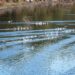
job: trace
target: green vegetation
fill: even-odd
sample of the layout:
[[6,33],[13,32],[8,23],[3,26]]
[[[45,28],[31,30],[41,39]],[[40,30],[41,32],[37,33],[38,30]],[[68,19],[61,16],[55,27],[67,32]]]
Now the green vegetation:
[[[74,8],[75,10],[75,5],[73,5],[70,9],[66,9],[62,7],[59,6],[59,5],[52,7],[49,5],[50,6],[45,6],[39,5],[41,6],[37,5],[32,9],[28,7],[23,7],[22,9],[18,11],[14,10],[10,13],[11,12],[7,12],[2,16],[0,17],[0,21],[10,21],[8,20],[17,21],[46,21],[50,20],[48,21],[53,20],[69,20],[73,19],[71,20],[75,19],[75,16],[65,15],[68,14],[73,13],[74,15],[75,11]],[[5,28],[3,27],[7,28],[5,27],[9,28],[7,27],[13,27],[13,25],[0,25],[0,28]],[[46,28],[50,28],[54,26],[51,24],[52,25],[44,26]],[[70,11],[65,11],[65,10],[69,10]],[[35,29],[35,26],[32,27]],[[40,28],[43,28],[41,25]],[[38,25],[37,30],[39,27]]]
[[49,6],[45,7],[46,6],[39,6],[41,7],[37,6],[32,10],[27,9],[29,8],[24,8],[23,12],[21,14],[23,17],[24,18],[26,19],[24,20],[29,19],[29,21],[34,20],[32,21],[36,21],[49,20],[60,20],[58,19],[62,20],[64,17],[64,13],[65,13],[63,8],[57,6],[56,8],[56,6],[54,7]]

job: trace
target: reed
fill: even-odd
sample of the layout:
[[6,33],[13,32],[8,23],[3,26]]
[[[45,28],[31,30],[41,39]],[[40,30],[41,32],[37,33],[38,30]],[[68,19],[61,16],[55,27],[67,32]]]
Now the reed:
[[24,20],[25,18],[25,22],[26,20],[33,21],[31,20],[36,21],[50,20],[58,19],[62,19],[63,17],[64,12],[63,9],[60,8],[55,6],[56,7],[51,7],[50,5],[48,6],[44,6],[40,5],[39,7],[38,5],[33,8],[35,9],[30,10],[32,9],[24,8],[22,13],[21,13]]

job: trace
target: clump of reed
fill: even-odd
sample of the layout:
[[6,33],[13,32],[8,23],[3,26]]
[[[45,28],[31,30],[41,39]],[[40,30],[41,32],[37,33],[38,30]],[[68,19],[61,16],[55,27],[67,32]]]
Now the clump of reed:
[[33,9],[27,8],[25,7],[23,10],[22,15],[25,19],[26,20],[27,19],[35,21],[39,21],[42,20],[40,21],[47,20],[51,20],[58,19],[62,19],[63,18],[63,14],[64,14],[63,8],[61,9],[60,7],[56,6],[52,7],[51,5],[46,6],[42,5],[44,6],[40,5],[36,5]]

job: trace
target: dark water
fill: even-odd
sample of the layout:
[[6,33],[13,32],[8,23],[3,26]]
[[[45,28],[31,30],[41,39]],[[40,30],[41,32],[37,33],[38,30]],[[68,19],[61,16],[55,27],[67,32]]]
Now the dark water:
[[[11,22],[15,24],[3,24],[2,20],[1,22],[0,35],[0,75],[75,75],[75,21],[71,19],[72,20],[62,20],[48,21],[49,24],[44,25],[46,24],[41,25],[41,22],[36,22],[36,24],[30,24],[34,22],[32,22],[27,24],[24,22]],[[72,17],[75,14],[66,14]],[[12,23],[9,21],[4,21],[4,23]],[[5,27],[6,26],[8,27]]]

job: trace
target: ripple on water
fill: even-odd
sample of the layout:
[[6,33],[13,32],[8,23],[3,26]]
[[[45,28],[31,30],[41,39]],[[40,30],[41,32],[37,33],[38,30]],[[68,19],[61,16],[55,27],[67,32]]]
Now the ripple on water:
[[37,30],[17,31],[5,32],[1,32],[0,35],[0,66],[1,64],[0,69],[0,74],[3,75],[14,75],[12,74],[19,75],[61,75],[67,73],[75,67],[74,62],[75,64],[75,52],[74,48],[75,44],[75,31],[74,29],[62,28],[56,28],[52,29],[45,29]]

